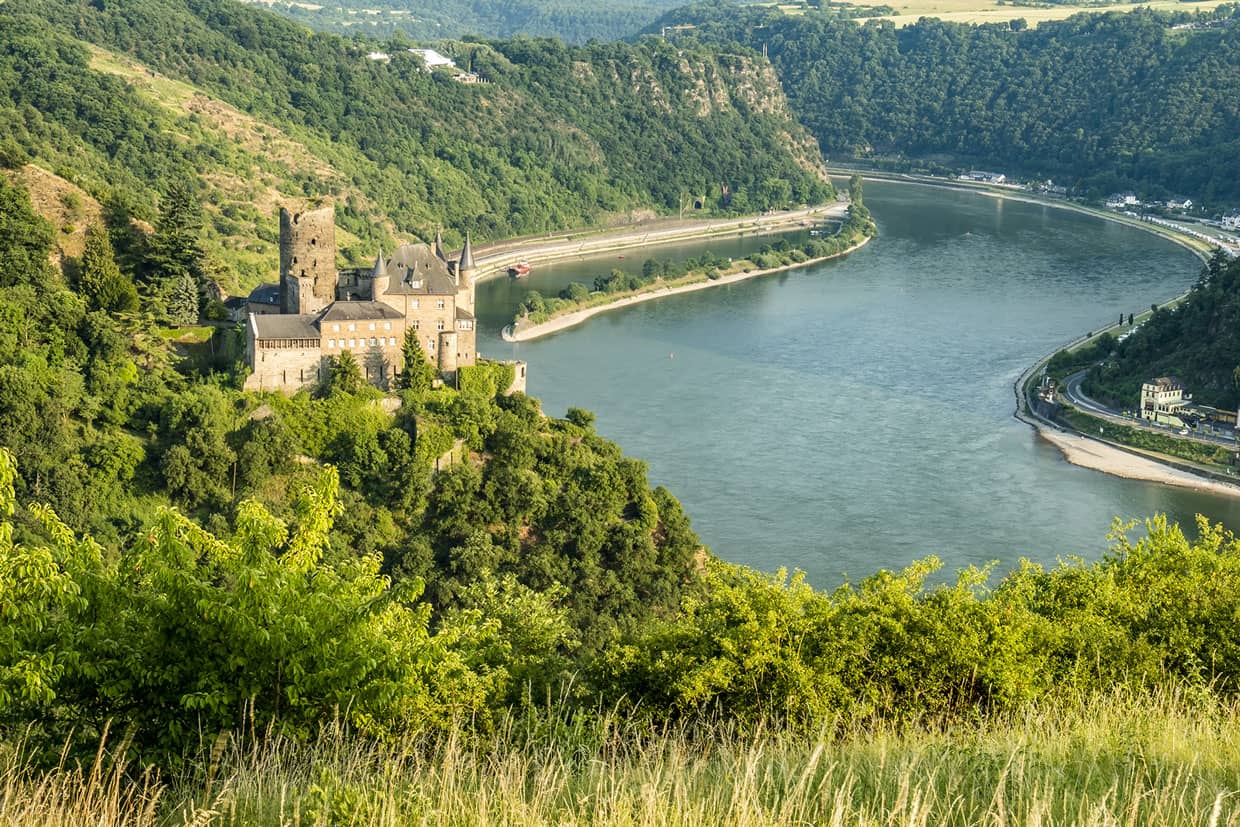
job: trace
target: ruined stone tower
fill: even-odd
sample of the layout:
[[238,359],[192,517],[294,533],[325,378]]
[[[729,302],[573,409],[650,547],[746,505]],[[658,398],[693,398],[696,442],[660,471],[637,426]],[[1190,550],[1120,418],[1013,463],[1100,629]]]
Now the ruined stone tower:
[[280,208],[280,292],[282,312],[288,314],[311,314],[319,312],[335,300],[336,275],[333,208],[330,204],[304,213],[291,213],[286,209]]

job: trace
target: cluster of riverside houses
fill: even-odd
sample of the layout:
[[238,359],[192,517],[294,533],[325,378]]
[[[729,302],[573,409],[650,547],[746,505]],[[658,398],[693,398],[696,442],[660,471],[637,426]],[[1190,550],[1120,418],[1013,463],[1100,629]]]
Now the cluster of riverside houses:
[[386,390],[403,368],[403,343],[406,330],[415,330],[425,355],[449,382],[459,367],[476,364],[474,307],[476,270],[469,237],[457,259],[449,259],[438,234],[433,248],[426,244],[402,244],[387,257],[380,250],[371,268],[336,269],[334,210],[329,206],[297,214],[280,210],[280,283],[257,288],[244,304],[249,374],[245,389],[294,392],[322,381],[333,359],[347,350],[355,357],[368,381]]

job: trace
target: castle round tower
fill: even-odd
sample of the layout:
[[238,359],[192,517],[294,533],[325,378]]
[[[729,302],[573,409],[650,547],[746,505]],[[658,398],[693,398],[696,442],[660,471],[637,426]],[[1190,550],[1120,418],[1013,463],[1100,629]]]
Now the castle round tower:
[[317,209],[294,214],[282,207],[280,211],[280,283],[281,307],[283,313],[304,314],[316,313],[334,301],[337,276],[335,263],[334,208],[329,204]]
[[458,365],[458,336],[456,332],[446,331],[438,333],[438,368],[445,381],[451,383],[455,382]]

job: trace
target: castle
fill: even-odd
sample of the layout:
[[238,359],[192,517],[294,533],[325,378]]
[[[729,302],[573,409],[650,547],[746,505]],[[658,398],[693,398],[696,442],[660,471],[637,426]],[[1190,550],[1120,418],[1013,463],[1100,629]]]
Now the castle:
[[278,313],[271,284],[259,288],[251,295],[246,322],[248,374],[244,389],[294,392],[324,380],[332,360],[347,350],[355,357],[367,381],[387,390],[403,367],[402,347],[406,330],[416,331],[423,352],[449,383],[459,367],[476,364],[474,307],[476,270],[469,236],[459,257],[449,261],[438,233],[433,250],[427,243],[401,245],[386,260],[381,249],[372,268],[336,269],[334,208],[327,206],[301,213],[280,212]]

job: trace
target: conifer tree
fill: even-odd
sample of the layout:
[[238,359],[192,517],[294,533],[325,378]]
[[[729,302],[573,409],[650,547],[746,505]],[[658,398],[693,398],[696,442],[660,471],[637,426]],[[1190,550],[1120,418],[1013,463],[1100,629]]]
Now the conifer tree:
[[364,383],[360,367],[356,359],[350,351],[345,350],[332,361],[328,377],[327,394],[332,395],[341,393],[354,394],[359,393]]
[[165,300],[168,317],[173,324],[184,325],[194,324],[198,320],[199,300],[197,282],[192,274],[186,273],[178,276],[166,283],[166,295]]
[[171,185],[161,202],[159,215],[146,260],[148,275],[155,282],[170,282],[188,275],[194,279],[195,289],[202,274],[204,254],[201,235],[204,221],[201,205],[187,183],[179,181]]
[[398,387],[420,393],[424,392],[430,389],[435,374],[435,370],[426,357],[418,339],[416,330],[408,329],[405,333],[402,349],[404,364],[403,370],[398,379]]
[[78,281],[79,292],[85,297],[92,308],[110,311],[131,311],[137,309],[138,297],[134,285],[121,271],[115,260],[114,252],[108,232],[97,224],[91,224],[86,231],[85,247],[81,260],[81,270]]

